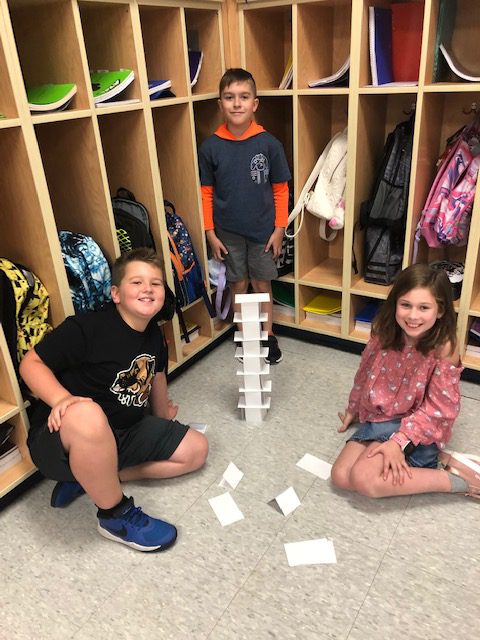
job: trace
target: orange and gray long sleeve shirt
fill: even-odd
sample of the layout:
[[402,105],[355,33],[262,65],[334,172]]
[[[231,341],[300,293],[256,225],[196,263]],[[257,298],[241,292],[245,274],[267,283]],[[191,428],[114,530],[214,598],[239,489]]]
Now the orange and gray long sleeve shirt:
[[238,234],[260,243],[266,243],[271,235],[275,227],[286,227],[288,216],[288,181],[291,175],[282,145],[277,139],[253,121],[246,132],[239,138],[235,138],[224,124],[202,143],[199,152],[199,157],[204,225],[206,231],[219,227],[223,230]]

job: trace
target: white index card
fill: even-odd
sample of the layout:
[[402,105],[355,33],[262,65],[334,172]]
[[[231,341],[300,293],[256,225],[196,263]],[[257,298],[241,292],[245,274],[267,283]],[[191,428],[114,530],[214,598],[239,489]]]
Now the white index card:
[[236,488],[243,477],[244,473],[231,461],[223,474],[222,479],[219,484],[219,486],[224,487],[230,486],[233,490]]
[[210,499],[208,500],[214,512],[222,526],[226,526],[245,518],[230,493],[226,493]]
[[317,539],[292,543],[285,543],[284,546],[289,566],[294,566],[316,564],[333,564],[337,562],[333,541],[326,538]]
[[274,500],[277,504],[284,516],[287,516],[295,510],[301,503],[293,487],[289,487],[289,488],[274,498]]
[[332,466],[332,465],[308,453],[306,453],[296,464],[301,468],[325,480],[329,478]]
[[191,428],[201,433],[205,433],[207,429],[207,424],[205,423],[195,422],[191,422],[187,425]]

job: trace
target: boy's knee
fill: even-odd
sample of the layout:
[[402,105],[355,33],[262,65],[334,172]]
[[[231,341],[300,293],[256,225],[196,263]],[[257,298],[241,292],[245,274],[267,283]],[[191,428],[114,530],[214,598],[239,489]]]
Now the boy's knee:
[[104,429],[110,429],[106,416],[100,405],[94,402],[78,402],[68,407],[62,419],[62,429],[67,430],[71,433],[77,433],[87,437],[98,437],[103,435]]

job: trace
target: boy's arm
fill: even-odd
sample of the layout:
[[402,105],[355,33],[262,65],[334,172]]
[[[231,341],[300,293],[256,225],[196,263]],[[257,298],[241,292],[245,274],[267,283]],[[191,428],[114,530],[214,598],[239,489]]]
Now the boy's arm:
[[149,400],[151,409],[153,415],[170,420],[172,420],[176,417],[178,410],[178,405],[174,405],[172,400],[168,399],[167,382],[165,372],[163,371],[156,374],[153,379]]
[[220,261],[224,260],[223,255],[228,253],[226,248],[219,238],[215,235],[213,216],[213,186],[208,186],[202,185],[201,189],[203,217],[204,221],[204,227],[207,239],[212,250],[213,257]]
[[272,248],[274,258],[278,258],[281,252],[282,243],[284,234],[284,230],[288,222],[288,195],[289,197],[288,182],[276,183],[272,184],[272,188],[274,200],[275,212],[275,228],[265,247],[265,251],[268,252]]
[[61,424],[61,420],[69,406],[78,402],[89,401],[93,399],[78,396],[74,396],[66,389],[60,383],[53,372],[43,361],[38,355],[34,348],[25,355],[20,364],[20,375],[34,395],[38,397],[53,409],[48,417],[48,427],[50,431],[59,431]]

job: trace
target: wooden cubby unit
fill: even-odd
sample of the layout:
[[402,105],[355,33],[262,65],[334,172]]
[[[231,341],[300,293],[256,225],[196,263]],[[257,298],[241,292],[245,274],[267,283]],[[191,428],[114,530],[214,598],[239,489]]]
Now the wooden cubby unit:
[[54,2],[37,2],[25,0],[9,0],[10,15],[25,87],[53,83],[76,83],[77,89],[68,111],[90,108],[89,98],[90,84],[87,80],[82,62],[82,54],[79,42],[79,35],[75,18],[74,6],[70,0],[58,0]]
[[171,80],[171,92],[177,97],[184,97],[188,96],[186,49],[185,39],[183,34],[181,9],[177,7],[162,7],[140,4],[139,9],[147,76],[149,80]]
[[218,92],[218,83],[224,68],[223,51],[219,10],[188,8],[184,10],[187,35],[187,42],[189,49],[203,51],[203,60],[201,70],[197,82],[191,89],[192,93],[196,96]]
[[241,43],[243,66],[250,71],[255,79],[258,91],[278,89],[279,85],[284,73],[285,67],[292,50],[292,9],[290,5],[272,3],[273,6],[263,6],[259,8],[255,7],[250,10],[242,12],[244,37]]

